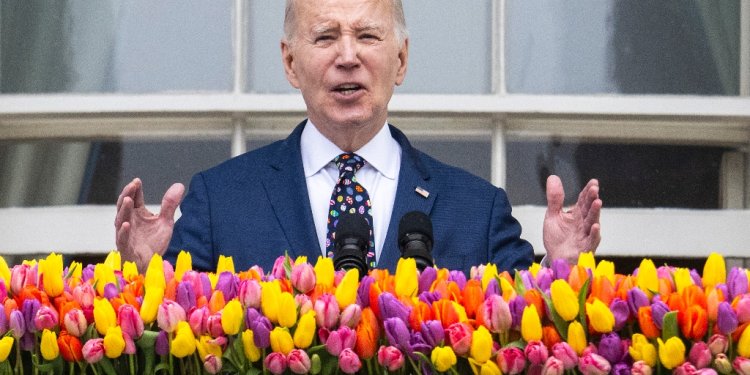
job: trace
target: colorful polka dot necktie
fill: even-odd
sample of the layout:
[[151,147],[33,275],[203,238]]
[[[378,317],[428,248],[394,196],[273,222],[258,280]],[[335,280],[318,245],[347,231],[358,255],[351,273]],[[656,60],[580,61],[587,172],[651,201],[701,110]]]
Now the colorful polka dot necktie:
[[370,228],[370,237],[367,255],[367,263],[370,268],[374,268],[376,264],[374,246],[374,240],[372,226],[372,213],[371,204],[368,192],[365,189],[357,180],[355,174],[360,168],[366,164],[366,161],[358,155],[353,153],[343,153],[332,160],[337,166],[339,170],[339,177],[333,191],[329,205],[328,226],[328,232],[326,240],[326,255],[332,259],[335,247],[335,234],[339,216],[344,212],[353,214],[357,213],[363,215],[367,222]]

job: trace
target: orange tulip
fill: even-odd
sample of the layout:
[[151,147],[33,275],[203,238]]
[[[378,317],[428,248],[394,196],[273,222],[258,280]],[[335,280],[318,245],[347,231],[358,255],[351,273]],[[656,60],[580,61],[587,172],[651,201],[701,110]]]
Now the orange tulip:
[[215,290],[212,294],[208,304],[210,313],[214,314],[222,310],[226,304],[223,293],[219,290]]
[[528,305],[534,305],[540,317],[540,318],[544,318],[546,309],[545,308],[545,304],[542,296],[540,291],[536,289],[531,289],[526,291],[524,295],[524,299]]
[[543,334],[542,341],[547,348],[551,348],[554,344],[562,342],[562,338],[554,327],[550,325],[545,325],[542,330]]
[[680,293],[681,298],[682,298],[685,306],[691,306],[696,305],[700,306],[706,310],[707,306],[706,296],[702,288],[696,285],[692,284],[685,287]]
[[610,305],[614,297],[615,293],[614,286],[608,278],[604,276],[598,276],[593,278],[591,285],[591,290],[590,294],[588,298],[588,302],[591,303],[595,297],[601,301],[608,306]]
[[167,299],[174,301],[176,300],[176,291],[178,283],[178,279],[172,278],[166,284],[166,286],[164,294],[164,298]]
[[568,282],[575,292],[579,292],[585,282],[589,277],[588,273],[584,267],[577,265],[572,267],[568,277]]
[[674,287],[672,281],[668,279],[663,278],[659,278],[661,279],[658,279],[659,290],[658,291],[660,295],[667,295],[671,294],[674,290]]
[[83,360],[82,345],[80,339],[74,336],[66,334],[64,330],[60,335],[57,341],[60,351],[60,353],[65,361],[72,362],[77,362]]
[[484,293],[482,289],[481,281],[476,279],[470,279],[466,284],[462,292],[463,305],[466,310],[467,316],[471,319],[475,318],[477,309],[481,304],[484,300]]
[[380,321],[381,317],[379,307],[379,297],[383,292],[381,288],[377,283],[373,283],[370,287],[368,296],[369,300],[369,305],[373,312]]
[[659,337],[661,333],[659,328],[655,324],[653,319],[651,306],[644,306],[639,308],[638,313],[638,320],[640,327],[641,331],[647,338],[652,339]]
[[378,320],[371,308],[368,308],[363,309],[360,321],[356,328],[356,340],[354,350],[357,355],[362,359],[369,359],[373,357],[377,351],[380,332]]
[[[617,279],[616,286],[615,297],[616,297],[622,300],[627,300],[627,292],[632,289],[636,287],[636,279],[632,275],[628,275]],[[622,276],[618,274],[617,276]]]
[[684,299],[681,297],[679,293],[672,293],[670,294],[669,294],[665,302],[669,307],[671,311],[681,311],[685,309],[686,308]]
[[713,288],[706,295],[706,308],[708,315],[709,321],[716,322],[718,315],[718,306],[720,302],[724,301],[723,293],[721,289]]
[[456,311],[452,301],[444,299],[442,299],[433,303],[432,307],[433,307],[434,318],[440,321],[443,327],[447,328],[451,325],[460,321],[458,312]]
[[411,329],[415,331],[419,331],[421,327],[422,322],[433,319],[433,315],[432,308],[426,303],[418,300],[418,303],[412,307],[409,317],[409,325]]
[[702,307],[698,305],[691,305],[685,310],[680,310],[678,313],[678,323],[681,328],[683,335],[688,339],[696,341],[702,340],[705,335],[706,335],[708,322],[708,318],[706,310]]

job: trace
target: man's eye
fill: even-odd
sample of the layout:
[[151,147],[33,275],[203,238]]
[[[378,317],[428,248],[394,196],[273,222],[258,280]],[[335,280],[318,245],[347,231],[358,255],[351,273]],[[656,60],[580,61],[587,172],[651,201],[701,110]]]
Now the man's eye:
[[361,36],[360,34],[360,39],[369,40],[379,40],[379,39],[376,35],[372,34],[362,34]]
[[324,42],[328,41],[333,40],[333,36],[329,35],[322,35],[315,38],[315,42]]

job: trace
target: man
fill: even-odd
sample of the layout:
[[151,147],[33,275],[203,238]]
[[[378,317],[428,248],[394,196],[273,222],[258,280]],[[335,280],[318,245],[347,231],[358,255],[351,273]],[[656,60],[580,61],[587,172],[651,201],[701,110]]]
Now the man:
[[[125,259],[134,260],[142,270],[155,251],[173,260],[180,248],[191,251],[195,268],[214,269],[219,255],[231,255],[240,270],[255,264],[268,268],[286,250],[293,256],[305,255],[312,261],[329,252],[336,216],[335,191],[342,182],[359,184],[368,194],[366,216],[372,227],[372,255],[379,268],[394,269],[400,254],[396,242],[398,222],[404,213],[418,209],[432,218],[435,235],[433,254],[437,266],[467,270],[470,266],[493,261],[502,269],[527,268],[534,256],[530,244],[520,238],[521,227],[513,217],[505,192],[466,172],[441,163],[412,148],[403,133],[387,124],[387,107],[395,87],[404,81],[408,58],[408,39],[400,0],[288,0],[281,48],[285,73],[290,84],[300,90],[306,104],[308,120],[302,122],[287,139],[227,161],[192,178],[190,192],[181,205],[182,217],[175,225],[172,218],[186,188],[178,183],[167,189],[159,216],[145,210],[141,180],[136,179],[125,187],[118,200],[115,224],[117,246]],[[567,213],[562,211],[564,194],[560,179],[552,175],[547,182],[548,209],[544,222],[544,241],[548,259],[575,259],[580,251],[595,250],[600,240],[598,182],[592,179],[580,194],[577,205]],[[355,152],[342,157],[364,159],[347,178],[333,161],[340,155]]]

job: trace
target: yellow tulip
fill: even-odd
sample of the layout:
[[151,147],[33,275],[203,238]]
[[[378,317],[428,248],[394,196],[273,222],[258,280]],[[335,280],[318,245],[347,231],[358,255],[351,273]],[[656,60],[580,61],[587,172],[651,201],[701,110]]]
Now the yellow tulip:
[[99,263],[95,265],[94,272],[94,283],[98,295],[104,295],[104,289],[105,285],[110,283],[115,284],[116,282],[114,271],[108,264],[103,263]]
[[255,346],[254,339],[254,335],[252,330],[248,329],[243,332],[241,337],[243,345],[243,349],[245,357],[251,362],[255,362],[259,360],[261,356],[261,352],[259,348]]
[[207,355],[211,354],[217,357],[221,357],[223,353],[221,346],[213,342],[214,341],[212,337],[207,335],[203,335],[198,339],[196,339],[196,348],[199,354],[200,359],[204,361]]
[[715,285],[726,282],[726,264],[722,255],[712,252],[708,257],[704,266],[702,279],[703,287],[707,290],[714,287]]
[[506,278],[503,277],[499,278],[503,299],[507,302],[509,301],[517,295],[515,290],[513,286]]
[[596,264],[593,252],[584,252],[579,254],[578,262],[577,264],[582,267],[587,269],[594,270],[596,266]]
[[502,375],[502,373],[500,369],[494,361],[487,361],[481,365],[479,373],[481,375]]
[[277,279],[269,282],[261,282],[261,308],[264,315],[274,324],[278,323],[279,306],[278,302],[281,296],[281,288]]
[[294,349],[294,343],[292,337],[287,328],[279,327],[275,327],[270,333],[270,341],[271,347],[274,352],[278,352],[286,355]]
[[674,271],[673,278],[674,276],[675,286],[679,294],[688,286],[694,284],[692,277],[688,268],[678,268]]
[[61,254],[50,253],[46,258],[44,262],[39,264],[42,268],[39,269],[43,282],[43,287],[45,292],[50,297],[56,297],[62,294],[64,288],[63,281],[63,260]]
[[470,356],[478,363],[482,364],[488,361],[492,355],[493,342],[491,334],[484,325],[480,325],[474,332],[472,335],[472,339],[470,349]]
[[117,325],[117,317],[113,307],[107,299],[101,298],[96,298],[93,303],[94,309],[93,313],[95,325],[97,330],[101,335],[105,335],[107,333],[108,329]]
[[112,359],[120,357],[120,356],[124,350],[126,345],[121,328],[120,326],[109,327],[106,334],[103,339],[103,343],[105,351],[105,354],[107,357]]
[[120,271],[122,270],[121,265],[121,255],[119,251],[113,251],[109,252],[104,262],[106,264],[115,271]]
[[615,281],[614,278],[615,272],[615,268],[614,263],[610,261],[603,260],[599,262],[599,263],[594,271],[594,276],[601,276],[605,277],[614,285]]
[[226,256],[220,255],[219,258],[216,271],[216,274],[219,275],[224,272],[235,273],[235,269],[232,256]]
[[656,348],[643,334],[637,333],[632,336],[631,346],[629,348],[629,352],[634,361],[644,361],[649,367],[654,367],[656,363]]
[[296,348],[305,349],[311,345],[316,333],[316,323],[314,310],[310,310],[300,317],[299,322],[294,332],[293,340]]
[[3,280],[6,286],[10,286],[10,281],[11,273],[6,261],[5,260],[1,255],[0,257],[0,276]]
[[596,332],[603,333],[608,333],[612,331],[614,327],[615,321],[614,315],[607,305],[597,298],[594,298],[593,303],[586,303],[586,313],[592,327]]
[[239,333],[243,320],[243,308],[240,302],[236,299],[232,299],[223,308],[221,316],[221,324],[225,334],[230,335],[235,335]]
[[458,316],[458,321],[461,322],[466,322],[468,321],[468,317],[464,306],[459,303],[455,301],[451,301],[453,306],[454,310]]
[[[353,268],[348,270],[336,288],[334,295],[338,303],[340,309],[342,310],[346,307],[356,302],[357,293],[359,284],[359,272],[357,268]],[[416,281],[416,277],[412,277]]]
[[670,370],[680,365],[685,362],[685,345],[679,337],[671,337],[665,342],[661,338],[657,338],[658,342],[659,358],[661,362],[666,368]]
[[534,262],[528,269],[529,273],[534,277],[536,278],[539,271],[542,268],[540,263]]
[[522,316],[521,325],[521,329],[522,337],[528,342],[534,340],[541,340],[542,336],[542,328],[539,314],[538,314],[535,305],[529,305],[524,308]]
[[750,357],[750,326],[747,326],[742,333],[737,345],[737,351],[741,356],[746,358]]
[[211,288],[211,289],[215,289],[218,279],[218,275],[215,273],[207,272],[206,274],[208,277],[210,282]]
[[657,274],[657,270],[652,260],[650,259],[643,259],[640,264],[638,269],[637,280],[637,286],[649,296],[649,297],[659,290],[659,282]]
[[50,361],[56,359],[59,355],[59,350],[56,333],[47,329],[44,329],[41,339],[40,348],[43,359]]
[[436,370],[440,372],[446,372],[456,365],[457,361],[457,357],[453,350],[450,346],[440,346],[433,349],[430,359]]
[[587,345],[587,339],[581,323],[577,321],[574,321],[569,324],[567,334],[567,342],[576,353],[580,356],[583,352]]
[[146,324],[150,324],[156,319],[159,305],[160,305],[163,299],[164,293],[164,289],[162,288],[146,286],[144,298],[140,309],[139,314],[145,325]]
[[126,261],[123,265],[123,271],[122,269],[123,278],[127,281],[132,280],[139,275],[138,271],[137,266],[134,262],[130,261]]
[[144,285],[148,288],[158,288],[164,290],[166,287],[166,283],[164,271],[163,266],[163,261],[162,257],[158,254],[154,254],[151,259],[148,265],[145,276]]
[[193,354],[196,350],[196,341],[193,333],[187,321],[179,321],[174,332],[175,335],[171,343],[170,352],[173,355],[178,358],[183,358]]
[[558,278],[557,280],[553,281],[550,287],[550,291],[551,297],[555,311],[566,321],[570,321],[576,318],[579,313],[579,307],[577,295],[566,281]]
[[175,265],[175,276],[176,280],[181,281],[183,276],[185,272],[192,270],[192,258],[190,253],[183,250],[181,250],[178,255]]
[[295,260],[293,264],[293,265],[297,265],[305,263],[307,263],[307,256],[298,256]]
[[395,292],[397,297],[404,297],[409,298],[417,295],[416,294],[418,289],[418,283],[416,262],[414,258],[400,258],[397,264],[395,276]]
[[482,290],[485,291],[487,290],[487,287],[491,280],[496,278],[498,276],[498,272],[496,264],[493,264],[489,263],[485,266],[485,270],[482,276],[481,283],[482,281]]
[[292,294],[288,292],[282,292],[278,301],[278,321],[279,325],[283,327],[290,328],[294,326],[297,322],[298,315],[297,308],[297,303],[294,298]]
[[6,336],[1,339],[0,340],[0,362],[2,362],[6,361],[13,346],[14,342],[14,337],[12,336]]
[[332,258],[330,258],[319,256],[314,268],[317,284],[325,288],[329,288],[333,286],[335,275]]
[[69,272],[71,278],[80,280],[82,276],[82,274],[83,266],[81,262],[74,261],[72,262],[71,262],[68,268],[68,274]]

